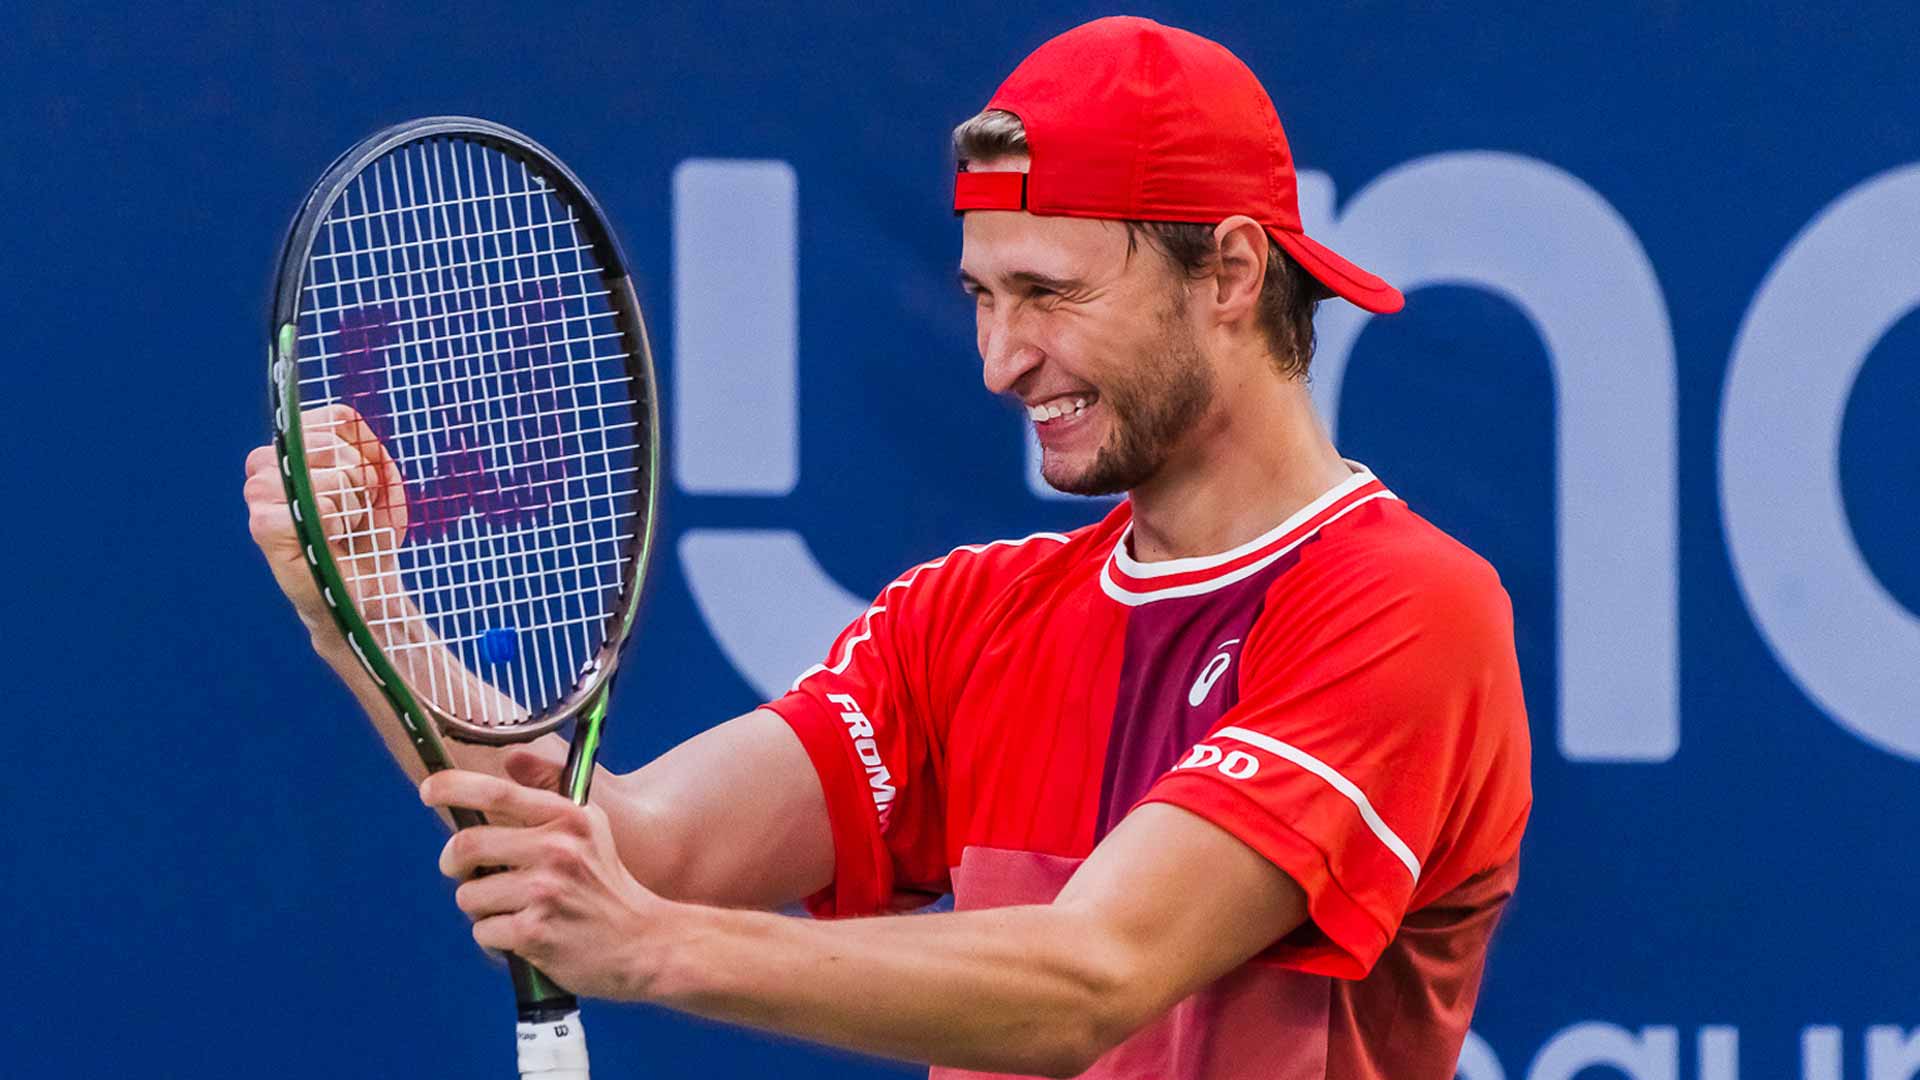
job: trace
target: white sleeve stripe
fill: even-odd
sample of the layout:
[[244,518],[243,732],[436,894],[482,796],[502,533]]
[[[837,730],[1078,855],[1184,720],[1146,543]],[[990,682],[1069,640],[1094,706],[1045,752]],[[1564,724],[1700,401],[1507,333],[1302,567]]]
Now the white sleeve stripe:
[[1355,806],[1369,829],[1407,868],[1417,884],[1421,873],[1420,863],[1411,850],[1380,817],[1363,791],[1338,772],[1310,754],[1265,734],[1236,726],[1228,726],[1215,731],[1209,738],[1228,738],[1259,748],[1295,764],[1321,778]]
[[888,584],[872,606],[866,610],[860,621],[861,631],[847,642],[838,661],[830,665],[817,664],[809,668],[793,681],[790,690],[797,690],[808,678],[821,673],[844,674],[851,662],[854,647],[871,637],[873,616],[886,610],[884,601],[891,590],[908,588],[923,571],[939,568],[954,556],[963,552],[977,553],[996,546],[1020,546],[1036,539],[1046,539],[1065,544],[1070,539],[1066,535],[1048,532],[1037,532],[1018,539],[1001,539],[982,544],[961,546],[940,557],[920,565]]

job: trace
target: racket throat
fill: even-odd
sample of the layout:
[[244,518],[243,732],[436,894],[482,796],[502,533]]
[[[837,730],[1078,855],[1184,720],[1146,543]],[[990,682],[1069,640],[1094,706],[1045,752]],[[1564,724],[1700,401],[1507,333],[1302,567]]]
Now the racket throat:
[[588,802],[607,703],[610,696],[613,678],[610,674],[599,689],[593,702],[580,716],[570,745],[561,780],[561,792],[578,805],[584,805]]

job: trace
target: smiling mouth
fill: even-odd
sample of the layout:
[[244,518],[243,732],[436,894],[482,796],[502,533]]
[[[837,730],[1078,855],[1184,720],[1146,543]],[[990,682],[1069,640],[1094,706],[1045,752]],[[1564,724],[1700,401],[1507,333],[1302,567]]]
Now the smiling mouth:
[[1069,422],[1081,416],[1096,403],[1098,395],[1091,393],[1063,395],[1038,404],[1026,407],[1029,417],[1038,427],[1045,428]]

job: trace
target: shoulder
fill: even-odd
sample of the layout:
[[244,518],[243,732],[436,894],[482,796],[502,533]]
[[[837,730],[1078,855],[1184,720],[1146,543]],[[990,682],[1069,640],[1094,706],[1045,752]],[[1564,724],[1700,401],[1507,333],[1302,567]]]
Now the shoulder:
[[985,540],[961,545],[904,571],[884,588],[878,602],[885,603],[890,595],[915,601],[968,606],[986,603],[1017,588],[1066,576],[1079,566],[1103,558],[1124,526],[1123,510],[1117,510],[1098,522],[1067,532],[1040,531],[1017,537]]
[[1303,552],[1302,564],[1309,574],[1358,594],[1395,599],[1432,616],[1463,607],[1465,614],[1484,614],[1507,607],[1507,597],[1496,569],[1477,553],[1424,518],[1395,497],[1374,501],[1325,529],[1320,543]]
[[1512,604],[1495,569],[1485,559],[1392,496],[1370,501],[1324,527],[1314,541],[1302,546],[1298,566],[1276,579],[1268,593],[1268,610],[1278,616],[1291,615],[1337,632],[1350,632],[1360,624],[1370,624],[1389,633],[1431,637],[1458,645],[1512,648]]

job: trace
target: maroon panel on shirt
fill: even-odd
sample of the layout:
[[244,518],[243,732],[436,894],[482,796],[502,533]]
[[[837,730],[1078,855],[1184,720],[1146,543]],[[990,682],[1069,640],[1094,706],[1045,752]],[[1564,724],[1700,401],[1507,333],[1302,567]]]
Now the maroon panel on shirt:
[[1264,569],[1240,581],[1198,595],[1154,600],[1129,609],[1118,692],[1109,739],[1094,839],[1097,843],[1189,749],[1202,740],[1239,697],[1239,661],[1244,640],[1259,616],[1268,590],[1279,576],[1298,563],[1301,549],[1297,548]]

